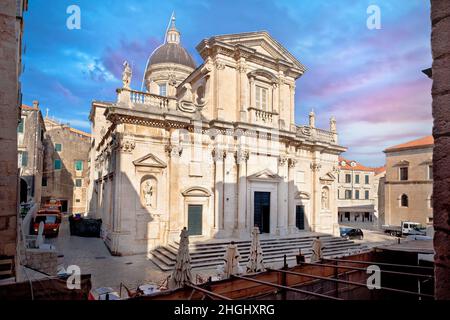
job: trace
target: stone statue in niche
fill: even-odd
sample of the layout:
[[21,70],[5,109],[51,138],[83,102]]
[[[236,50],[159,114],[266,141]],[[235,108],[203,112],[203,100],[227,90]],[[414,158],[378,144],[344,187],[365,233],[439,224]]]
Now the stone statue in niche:
[[141,202],[144,207],[149,208],[154,208],[156,207],[155,202],[156,191],[155,180],[151,178],[150,178],[142,182],[141,189]]
[[328,209],[329,207],[329,193],[328,188],[323,188],[322,191],[322,209]]

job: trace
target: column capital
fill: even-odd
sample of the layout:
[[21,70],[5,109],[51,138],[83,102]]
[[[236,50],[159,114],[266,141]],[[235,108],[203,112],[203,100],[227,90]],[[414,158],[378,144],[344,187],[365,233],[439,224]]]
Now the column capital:
[[288,162],[288,158],[284,156],[281,156],[278,158],[278,162],[280,166],[285,166]]
[[289,158],[288,161],[288,165],[290,168],[294,168],[296,165],[298,161],[294,158]]
[[239,150],[235,152],[235,157],[237,164],[239,164],[243,162],[246,162],[249,158],[249,152],[246,150]]
[[165,147],[165,151],[169,157],[177,156],[180,157],[182,153],[183,149],[182,147],[175,145],[166,145]]
[[321,166],[321,164],[317,162],[312,162],[310,165],[311,170],[315,172],[318,172],[320,170]]
[[214,148],[211,152],[212,158],[214,162],[221,161],[222,161],[226,158],[227,154],[227,151],[220,148]]

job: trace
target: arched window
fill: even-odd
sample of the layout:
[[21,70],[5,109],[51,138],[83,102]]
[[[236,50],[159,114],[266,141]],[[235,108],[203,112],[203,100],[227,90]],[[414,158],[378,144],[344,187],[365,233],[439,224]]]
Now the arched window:
[[404,193],[401,197],[400,201],[401,207],[408,207],[409,203],[409,200],[407,195],[405,194]]

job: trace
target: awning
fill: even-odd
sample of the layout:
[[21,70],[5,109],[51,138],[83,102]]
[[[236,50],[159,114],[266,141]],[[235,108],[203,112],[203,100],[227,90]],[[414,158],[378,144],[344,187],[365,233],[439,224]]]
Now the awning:
[[362,205],[360,206],[354,206],[342,207],[338,207],[338,211],[339,213],[350,212],[355,213],[355,212],[359,213],[368,212],[375,212],[374,205]]

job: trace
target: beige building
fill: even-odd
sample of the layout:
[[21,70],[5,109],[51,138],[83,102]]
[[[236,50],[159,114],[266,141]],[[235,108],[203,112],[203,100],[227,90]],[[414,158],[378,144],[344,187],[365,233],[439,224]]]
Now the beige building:
[[62,212],[85,214],[87,202],[87,188],[89,184],[89,162],[88,164],[91,135],[82,131],[72,128],[68,125],[46,117],[44,120],[47,131],[46,130],[44,141],[45,150],[44,159],[44,172],[42,180],[42,202],[45,203],[51,199],[61,200],[62,205]]
[[20,186],[19,203],[33,202],[40,205],[41,199],[41,190],[44,156],[44,144],[45,124],[40,110],[38,101],[34,101],[32,107],[24,105],[21,108],[21,120],[17,128],[18,150],[18,163],[20,178]]
[[427,136],[422,138],[391,147],[384,150],[386,157],[385,205],[385,224],[394,225],[400,225],[401,221],[407,221],[418,222],[424,225],[431,224],[433,220],[432,195],[433,181],[432,160],[434,140],[432,136]]
[[338,186],[338,214],[339,224],[350,226],[356,226],[366,228],[375,228],[379,226],[379,189],[380,177],[383,177],[384,168],[374,168],[365,166],[358,162],[340,157],[339,160]]
[[134,90],[129,87],[132,71],[128,63],[124,62],[123,87],[118,90],[117,102],[93,102],[91,112],[93,140],[90,158],[91,164],[89,214],[103,219],[102,233],[106,244],[114,254],[146,253],[156,247],[178,239],[181,228],[188,227],[191,241],[202,241],[214,238],[249,238],[252,227],[257,225],[263,234],[279,237],[306,231],[337,233],[336,174],[339,154],[346,149],[338,145],[335,120],[331,118],[329,130],[315,128],[315,114],[311,112],[308,125],[295,125],[295,81],[305,73],[305,67],[278,42],[266,32],[254,32],[216,36],[201,41],[196,48],[203,60],[199,67],[181,45],[180,34],[173,20],[166,36],[166,42],[152,53],[145,74],[146,93]]

